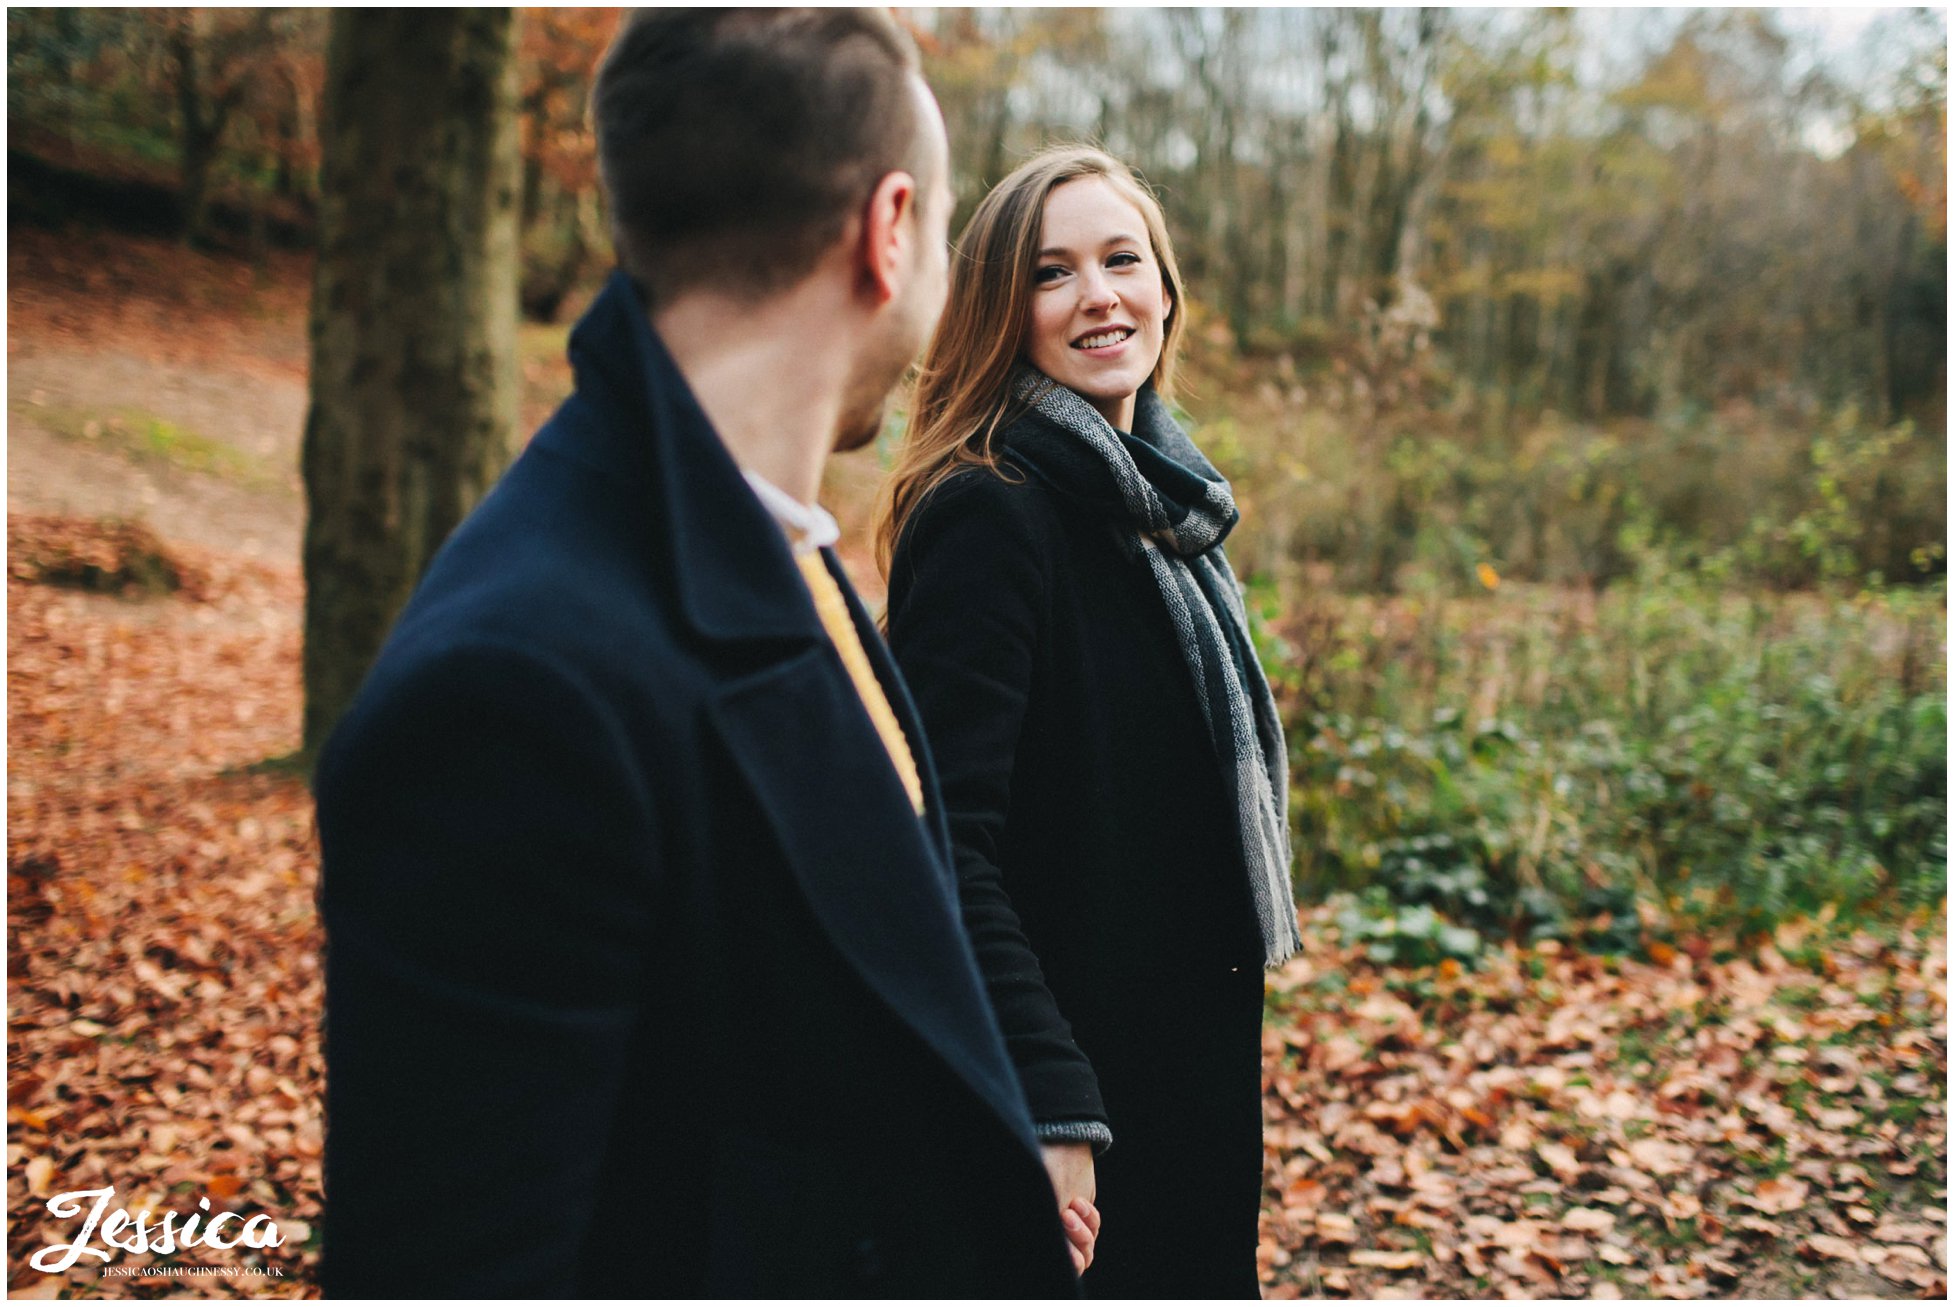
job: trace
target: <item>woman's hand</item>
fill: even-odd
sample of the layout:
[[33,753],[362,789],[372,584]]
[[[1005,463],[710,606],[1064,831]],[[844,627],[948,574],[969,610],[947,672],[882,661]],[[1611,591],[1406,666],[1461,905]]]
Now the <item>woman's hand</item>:
[[1040,1146],[1044,1161],[1056,1194],[1064,1230],[1069,1241],[1076,1270],[1081,1273],[1090,1265],[1100,1226],[1100,1217],[1095,1205],[1096,1186],[1091,1145],[1083,1143],[1047,1143]]
[[1061,1216],[1077,1273],[1082,1274],[1091,1265],[1100,1225],[1100,1217],[1096,1206],[1081,1199],[1074,1199]]

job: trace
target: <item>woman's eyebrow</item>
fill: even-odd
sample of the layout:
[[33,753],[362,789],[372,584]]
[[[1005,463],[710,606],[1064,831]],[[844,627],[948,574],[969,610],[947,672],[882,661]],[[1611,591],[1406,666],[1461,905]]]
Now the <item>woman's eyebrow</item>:
[[[1110,237],[1103,243],[1102,248],[1109,248],[1122,244],[1139,244],[1137,237],[1122,234]],[[1062,258],[1071,255],[1070,250],[1053,247],[1047,247],[1039,250],[1036,257],[1041,258]]]

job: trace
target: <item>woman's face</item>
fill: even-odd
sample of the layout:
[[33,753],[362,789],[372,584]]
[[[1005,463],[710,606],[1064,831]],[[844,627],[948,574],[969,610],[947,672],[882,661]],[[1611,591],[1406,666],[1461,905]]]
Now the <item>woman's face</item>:
[[1165,325],[1172,306],[1140,210],[1100,177],[1084,177],[1060,184],[1047,196],[1034,271],[1027,357],[1036,368],[1088,400],[1117,428],[1130,431],[1136,391],[1149,379],[1161,354]]

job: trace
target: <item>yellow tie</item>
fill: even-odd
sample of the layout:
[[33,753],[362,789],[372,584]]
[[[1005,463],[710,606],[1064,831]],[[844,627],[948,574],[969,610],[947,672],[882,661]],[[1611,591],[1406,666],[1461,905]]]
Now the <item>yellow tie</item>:
[[900,724],[872,668],[841,591],[816,549],[797,554],[797,560],[811,592],[820,620],[845,666],[918,815],[924,812],[923,790],[914,760]]

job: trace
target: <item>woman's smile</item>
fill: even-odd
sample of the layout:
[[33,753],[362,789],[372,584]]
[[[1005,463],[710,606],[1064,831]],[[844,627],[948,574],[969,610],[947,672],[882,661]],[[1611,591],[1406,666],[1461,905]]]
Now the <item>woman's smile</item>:
[[1105,358],[1117,357],[1125,344],[1135,333],[1134,328],[1122,326],[1108,330],[1095,332],[1074,342],[1073,349],[1096,357]]

